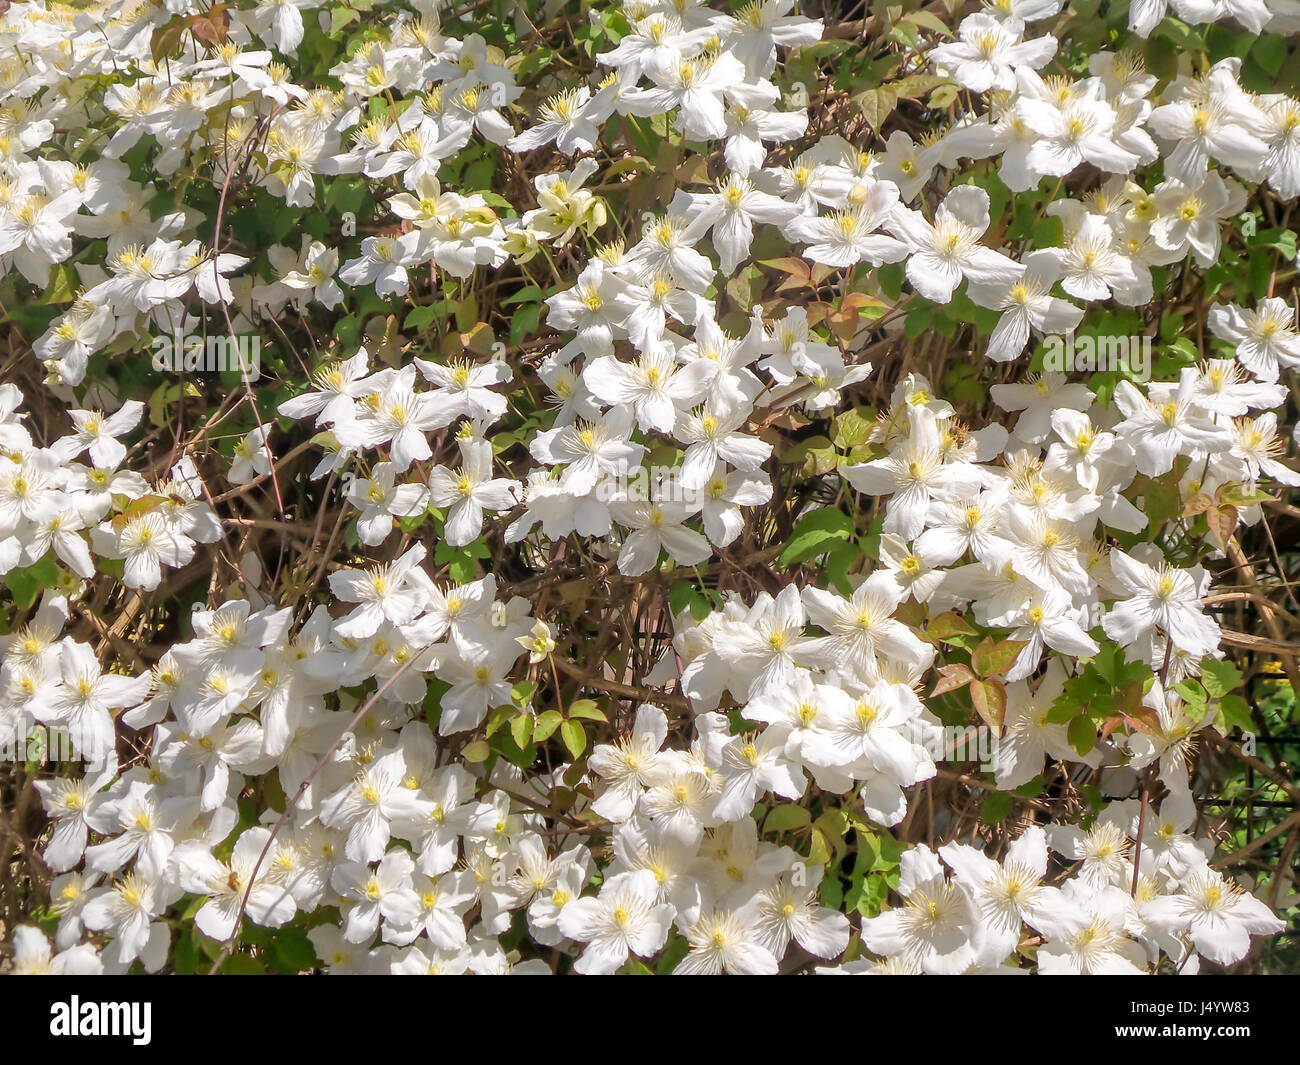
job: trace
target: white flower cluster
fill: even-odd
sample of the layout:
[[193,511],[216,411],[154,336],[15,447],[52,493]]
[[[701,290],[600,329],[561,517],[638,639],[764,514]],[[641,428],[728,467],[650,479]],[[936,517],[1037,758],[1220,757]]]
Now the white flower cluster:
[[[1300,365],[1300,337],[1286,299],[1213,306],[1206,320],[1224,348],[1170,381],[1121,381],[1109,397],[1053,371],[994,386],[987,425],[968,427],[920,371],[904,374],[841,477],[846,488],[883,502],[878,567],[838,589],[795,584],[676,621],[671,646],[644,680],[645,702],[583,760],[535,770],[448,756],[518,698],[529,669],[559,652],[541,607],[487,576],[462,584],[435,584],[420,541],[373,560],[405,522],[437,510],[448,547],[470,546],[504,514],[502,538],[546,560],[571,542],[632,583],[745,544],[748,514],[774,500],[773,422],[826,416],[871,372],[862,335],[833,339],[792,299],[753,308],[743,336],[724,331],[719,293],[763,240],[880,293],[872,269],[896,264],[914,299],[949,305],[958,290],[998,317],[982,354],[999,363],[1021,358],[1033,336],[1072,332],[1096,303],[1139,308],[1153,301],[1153,267],[1211,268],[1251,183],[1288,200],[1300,193],[1300,101],[1243,91],[1236,59],[1163,87],[1125,52],[1092,55],[1086,79],[1045,73],[1059,42],[1027,27],[1058,15],[1060,0],[1012,0],[966,18],[927,60],[980,104],[924,144],[896,131],[877,155],[834,133],[805,145],[810,116],[777,88],[778,61],[824,33],[789,0],[756,0],[727,15],[696,0],[627,0],[614,11],[626,32],[593,60],[609,74],[554,94],[519,132],[518,63],[477,34],[445,36],[430,3],[383,11],[381,30],[328,69],[339,90],[294,73],[318,0],[265,0],[224,14],[218,42],[188,32],[158,56],[158,33],[203,11],[187,0],[68,5],[15,2],[0,18],[0,269],[41,290],[70,283],[77,296],[32,345],[58,395],[73,398],[100,353],[139,350],[151,334],[228,333],[369,296],[404,298],[425,275],[462,280],[512,264],[575,264],[545,306],[559,341],[535,364],[490,358],[379,360],[365,347],[335,353],[277,413],[322,453],[309,481],[342,475],[360,550],[333,558],[318,600],[298,615],[264,595],[257,559],[243,558],[242,597],[197,608],[157,660],[104,665],[112,638],[93,646],[65,634],[87,586],[110,581],[148,596],[222,538],[221,492],[184,453],[150,465],[126,444],[146,409],[103,392],[65,405],[72,429],[42,445],[32,437],[22,389],[0,384],[0,575],[55,557],[66,577],[22,628],[0,639],[0,739],[43,725],[65,729],[90,769],[36,781],[53,832],[45,846],[58,952],[32,927],[15,935],[17,971],[160,970],[173,946],[166,914],[188,895],[198,931],[221,944],[248,922],[277,929],[303,915],[316,953],[330,972],[550,972],[530,943],[571,955],[578,973],[608,973],[676,951],[673,972],[773,973],[818,959],[831,971],[959,973],[1016,967],[1024,943],[1039,972],[1130,973],[1237,961],[1280,920],[1210,865],[1211,847],[1193,837],[1190,753],[1216,713],[1175,690],[1222,653],[1203,566],[1172,566],[1134,482],[1166,480],[1182,501],[1231,492],[1244,527],[1260,522],[1260,486],[1300,484],[1279,434],[1283,371]],[[1021,645],[1006,667],[995,785],[1011,791],[1042,773],[1045,757],[1162,785],[1163,801],[1114,800],[1087,826],[1029,825],[998,859],[965,841],[904,852],[895,906],[856,925],[818,897],[826,860],[762,838],[754,804],[836,797],[863,833],[903,823],[914,785],[934,778],[943,727],[919,695],[940,642],[899,615],[905,605],[932,619],[952,612]],[[378,209],[360,240],[223,251],[232,183],[303,209],[336,176],[362,178]],[[678,140],[706,163],[621,239],[604,199],[613,123]],[[1104,640],[1147,669],[1148,726],[1099,729],[1087,754],[1050,709]],[[1091,168],[1102,174],[1086,197],[1051,199],[1061,246],[1000,247],[984,188],[949,182],[962,160],[993,159],[1013,195]],[[484,143],[514,158],[536,207],[439,178],[441,163]],[[1300,29],[1285,3],[1175,1],[1184,20]],[[274,426],[258,421],[220,480],[241,487],[275,478]],[[551,393],[510,466],[495,445],[501,422],[543,390]],[[198,168],[216,196],[200,211],[167,183]],[[280,800],[247,816],[238,798],[274,775]],[[1132,28],[1145,37],[1164,15],[1165,1],[1132,5]],[[140,731],[141,751],[119,762],[120,726]],[[155,184],[134,181],[127,159],[145,149]],[[851,939],[875,957],[838,966]]]

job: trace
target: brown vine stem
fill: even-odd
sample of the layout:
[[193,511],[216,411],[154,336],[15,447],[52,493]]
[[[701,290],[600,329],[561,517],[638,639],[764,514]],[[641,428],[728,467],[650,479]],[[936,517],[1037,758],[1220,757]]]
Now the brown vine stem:
[[1213,868],[1222,870],[1237,864],[1292,828],[1300,825],[1300,810],[1296,810],[1280,823],[1252,840],[1241,848],[1211,863]]
[[[1276,654],[1280,657],[1287,676],[1296,695],[1300,698],[1300,672],[1296,659],[1300,645],[1285,643],[1283,631],[1273,610],[1262,610],[1259,615],[1271,639],[1264,641],[1259,637],[1244,637],[1261,650]],[[1256,592],[1263,591],[1259,579],[1241,547],[1234,540],[1228,539],[1225,552],[1249,589]],[[1246,635],[1223,631],[1224,642],[1233,643],[1238,646],[1251,646],[1250,642],[1244,644],[1239,640]],[[1271,644],[1267,648],[1261,644]]]
[[637,701],[650,701],[684,711],[690,711],[686,700],[676,696],[655,692],[647,688],[636,687],[616,681],[590,676],[588,672],[568,662],[562,658],[555,659],[561,671],[580,680],[583,686],[592,688],[613,695]]
[[1203,730],[1208,742],[1227,751],[1237,758],[1245,765],[1259,773],[1298,802],[1300,802],[1300,788],[1283,773],[1254,756],[1246,754],[1238,744],[1220,735],[1212,729]]
[[[1133,852],[1133,873],[1130,893],[1131,897],[1136,897],[1140,876],[1140,859],[1145,828],[1150,802],[1150,788],[1153,770],[1149,767],[1143,770],[1140,812]],[[1165,655],[1159,673],[1160,689],[1165,691],[1168,671],[1172,656],[1173,637],[1167,634]]]
[[1139,882],[1141,850],[1150,799],[1150,776],[1149,771],[1144,771],[1141,799],[1141,804],[1133,858],[1133,874],[1130,893],[1131,897],[1136,897]]
[[[260,129],[255,129],[240,146],[241,150],[227,167],[223,180],[215,220],[211,263],[214,285],[220,286],[221,276],[218,268],[224,212],[231,180],[236,172],[240,154],[251,157],[253,149],[260,135]],[[240,371],[246,397],[254,415],[263,445],[267,442],[269,435],[261,418],[244,361],[240,358]],[[272,460],[270,474],[280,518],[284,518],[285,510],[282,495],[276,474],[276,463]],[[237,344],[234,326],[226,303],[218,300],[232,344]],[[277,108],[267,120],[267,129],[276,115]]]

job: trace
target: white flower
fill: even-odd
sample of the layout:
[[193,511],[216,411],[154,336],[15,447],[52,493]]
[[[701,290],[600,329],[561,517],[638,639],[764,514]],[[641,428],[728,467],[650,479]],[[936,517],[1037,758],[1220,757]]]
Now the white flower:
[[936,417],[923,407],[909,407],[910,432],[888,456],[863,463],[840,466],[840,471],[845,480],[859,492],[878,496],[891,495],[883,528],[885,532],[898,534],[905,540],[913,540],[921,533],[932,500],[936,498],[966,497],[976,494],[981,486],[978,471],[964,462],[946,463],[940,445],[939,425]]
[[630,818],[644,790],[654,785],[667,767],[667,761],[659,754],[667,734],[667,720],[663,710],[650,704],[642,704],[638,709],[631,733],[614,744],[597,745],[589,760],[589,767],[606,782],[605,788],[592,804],[592,810],[611,822],[620,823]]
[[703,489],[720,461],[746,472],[755,471],[771,455],[772,446],[764,441],[740,431],[749,421],[749,406],[725,401],[707,404],[693,413],[678,412],[674,434],[687,445],[681,471],[681,485],[688,490]]
[[730,88],[746,81],[744,68],[734,55],[724,51],[715,55],[684,58],[680,54],[670,59],[662,66],[652,66],[645,71],[656,87],[649,89],[634,89],[623,98],[622,108],[634,115],[651,117],[677,108],[678,114],[674,126],[682,135],[693,140],[708,140],[722,137],[726,132],[723,97]]
[[1088,924],[1077,930],[1061,929],[1038,949],[1039,971],[1046,974],[1104,975],[1135,975],[1147,972],[1144,954],[1140,945],[1127,935],[1126,929],[1132,918],[1134,904],[1126,890],[1113,886],[1090,888],[1079,881],[1068,881],[1063,889],[1066,899],[1079,907],[1085,914]]
[[983,929],[987,964],[996,964],[1015,950],[1020,938],[1022,922],[1051,939],[1065,938],[1083,930],[1089,921],[1084,912],[1057,889],[1041,883],[1047,874],[1048,850],[1043,829],[1033,825],[1009,845],[1005,859],[996,862],[974,848],[963,844],[947,843],[939,849],[940,855],[954,872],[957,881],[970,892]]
[[407,851],[395,850],[383,855],[375,871],[360,862],[351,862],[338,866],[331,878],[331,886],[352,905],[346,911],[344,937],[351,942],[364,942],[373,937],[382,919],[388,924],[400,927],[412,923],[419,915],[419,901],[413,886],[413,860]]
[[390,838],[392,820],[412,816],[413,796],[402,784],[405,773],[405,764],[401,751],[392,751],[383,755],[370,764],[359,768],[354,779],[324,799],[320,814],[323,825],[347,830],[346,853],[351,861],[359,863],[375,862],[383,855]]
[[799,763],[786,756],[787,729],[783,726],[773,725],[754,735],[733,736],[722,750],[722,788],[713,812],[715,818],[725,822],[738,819],[751,809],[759,797],[770,791],[790,800],[799,800],[807,788]]
[[716,192],[693,196],[687,215],[691,220],[686,240],[712,231],[712,242],[720,257],[719,269],[730,276],[748,255],[753,238],[754,222],[778,225],[789,222],[799,214],[798,209],[775,196],[760,190],[747,177],[733,173],[718,183]]
[[168,901],[167,890],[161,882],[132,872],[108,888],[99,889],[83,908],[83,921],[89,929],[109,932],[112,941],[101,952],[108,972],[124,973],[132,962],[139,958],[147,972],[157,972],[165,963],[170,942],[168,924],[152,919],[160,915]]
[[963,18],[958,30],[958,41],[939,45],[930,50],[929,59],[939,67],[951,69],[957,83],[977,94],[993,89],[1010,90],[1015,88],[1015,68],[1022,66],[1038,69],[1051,60],[1057,50],[1057,40],[1050,35],[1026,42],[1020,42],[1021,28],[1013,23],[1002,24],[991,15],[980,12]]
[[874,953],[888,957],[901,956],[928,974],[949,975],[963,973],[976,961],[983,944],[979,914],[966,890],[956,882],[947,880],[933,851],[922,843],[902,856],[898,892],[905,900],[904,906],[888,910],[862,922],[862,942]]
[[349,286],[373,285],[378,296],[398,295],[403,297],[409,289],[409,279],[406,268],[418,262],[417,251],[418,232],[412,232],[399,237],[367,237],[362,241],[361,256],[346,262],[338,274],[339,279]]
[[331,574],[329,580],[332,593],[341,600],[359,604],[352,612],[335,624],[335,632],[344,637],[364,639],[374,634],[385,620],[399,626],[410,623],[423,607],[432,584],[419,565],[427,553],[423,545],[417,544],[395,561],[366,571],[349,569],[339,570]]
[[1181,258],[1190,248],[1198,265],[1206,269],[1218,261],[1221,245],[1220,222],[1242,211],[1245,204],[1245,191],[1235,182],[1226,182],[1216,173],[1209,173],[1196,184],[1188,185],[1173,179],[1164,182],[1155,189],[1154,200],[1159,216],[1151,227],[1151,236],[1157,247]]
[[1195,457],[1231,444],[1229,434],[1198,409],[1193,398],[1198,376],[1194,368],[1183,368],[1178,384],[1153,384],[1148,387],[1149,398],[1144,396],[1131,381],[1120,381],[1115,390],[1115,403],[1125,415],[1125,420],[1115,427],[1116,435],[1128,440],[1133,447],[1139,472],[1155,477],[1169,472],[1179,454]]
[[1156,137],[1174,145],[1165,158],[1165,175],[1193,186],[1199,185],[1212,158],[1247,173],[1252,172],[1266,154],[1267,148],[1255,131],[1261,124],[1260,112],[1236,83],[1240,59],[1227,59],[1215,65],[1201,84],[1189,87],[1184,97],[1155,107],[1148,119],[1148,126]]
[[87,410],[73,410],[68,412],[78,430],[73,438],[82,448],[87,448],[92,464],[97,467],[115,467],[122,463],[127,453],[127,448],[116,439],[138,425],[144,412],[144,404],[132,401],[124,404],[112,416],[105,416],[101,411]]
[[1170,933],[1189,936],[1197,951],[1216,964],[1229,965],[1242,959],[1250,949],[1250,935],[1277,934],[1286,924],[1275,916],[1264,903],[1224,879],[1221,874],[1206,867],[1192,872],[1183,878],[1176,893],[1154,899],[1143,908],[1146,920]]
[[1156,628],[1169,635],[1189,654],[1205,655],[1217,650],[1221,636],[1218,625],[1205,614],[1201,599],[1209,583],[1209,576],[1197,567],[1196,572],[1176,569],[1163,564],[1158,568],[1146,565],[1116,547],[1109,555],[1112,572],[1130,597],[1118,602],[1101,621],[1106,634],[1124,646],[1130,646]]
[[13,942],[12,973],[19,975],[49,974],[59,976],[75,976],[98,975],[103,972],[103,964],[94,946],[90,944],[79,944],[54,954],[44,933],[34,926],[23,925],[13,930]]
[[[1052,177],[1061,177],[1070,173],[1083,163],[1089,163],[1105,172],[1128,174],[1140,163],[1139,156],[1126,150],[1117,142],[1116,129],[1117,114],[1109,103],[1099,98],[1102,86],[1098,80],[1090,80],[1080,93],[1073,94],[1058,106],[1028,91],[1017,100],[1016,108],[1025,125],[1039,135],[1026,156],[1026,164],[1037,173]],[[1042,81],[1034,79],[1035,90]]]
[[678,924],[689,944],[689,952],[673,971],[674,975],[719,975],[725,973],[740,975],[775,975],[779,968],[778,960],[760,940],[760,933],[756,927],[757,905],[735,910],[715,910],[699,911],[697,918],[688,924],[679,916]]
[[1083,310],[1051,295],[1052,287],[1061,275],[1060,265],[1048,249],[1025,256],[1024,271],[1018,279],[994,284],[970,283],[968,293],[975,304],[1004,312],[990,335],[986,355],[995,361],[1004,362],[1019,357],[1030,339],[1031,328],[1042,334],[1070,334],[1083,318]]
[[1086,214],[1076,229],[1068,234],[1064,249],[1049,249],[1056,257],[1061,268],[1062,288],[1069,294],[1086,301],[1105,300],[1114,293],[1120,299],[1140,283],[1131,260],[1123,254],[1117,243],[1113,229],[1105,219],[1098,215]]
[[673,920],[674,910],[669,904],[656,903],[657,889],[654,875],[647,870],[621,874],[607,881],[598,897],[577,899],[562,907],[557,922],[560,932],[587,945],[575,964],[575,971],[585,974],[612,974],[627,961],[629,954],[650,958],[662,948]]
[[892,210],[888,225],[911,249],[906,268],[907,278],[919,294],[935,303],[947,303],[963,278],[980,283],[1014,282],[1022,268],[1006,256],[980,244],[979,239],[990,225],[988,194],[976,186],[962,185],[951,190],[936,211],[934,224],[927,222],[919,213],[897,206]]
[[677,562],[686,566],[698,565],[711,556],[713,550],[705,537],[683,524],[698,507],[670,501],[653,500],[611,503],[611,511],[618,522],[633,530],[625,539],[618,557],[619,571],[628,576],[638,576],[657,566],[661,551],[666,551]]
[[1261,300],[1253,312],[1234,305],[1210,307],[1207,319],[1211,332],[1234,346],[1236,359],[1261,381],[1270,382],[1278,380],[1279,369],[1300,366],[1300,336],[1294,328],[1295,311],[1284,299],[1275,297]]
[[565,90],[550,97],[540,108],[538,123],[507,141],[507,147],[514,152],[522,152],[539,148],[553,141],[558,149],[566,154],[594,151],[600,131],[594,119],[598,117],[590,106],[591,94],[587,87],[583,86],[575,90]]
[[259,426],[247,434],[236,443],[232,462],[226,478],[233,484],[246,484],[253,480],[255,476],[265,476],[271,474],[273,459],[269,445],[269,432],[264,426]]
[[775,598],[765,592],[760,594],[743,619],[723,626],[714,637],[714,649],[732,668],[741,680],[740,687],[752,698],[770,685],[788,685],[793,679],[797,658],[802,659],[808,643],[803,634],[807,617],[798,587],[792,584],[785,587]]
[[103,764],[105,760],[115,757],[115,732],[110,714],[112,710],[136,705],[147,695],[152,681],[148,675],[135,678],[103,672],[91,646],[67,639],[61,646],[59,667],[61,683],[50,691],[47,702],[33,710],[40,721],[58,724],[66,728],[77,749],[92,764]]
[[[330,248],[318,241],[313,241],[308,248],[302,270],[291,270],[280,279],[280,283],[292,289],[311,293],[311,299],[322,304],[327,309],[332,309],[343,301],[343,293],[334,279],[338,266],[338,250]],[[291,3],[278,3],[280,9],[292,9]]]
[[828,215],[796,218],[785,226],[784,231],[792,239],[809,244],[803,254],[814,261],[838,268],[847,268],[864,260],[874,266],[900,261],[908,255],[909,245],[878,231],[892,220],[899,200],[899,189],[890,181],[880,180],[861,185],[862,194],[848,206]]
[[559,426],[536,435],[529,447],[534,458],[548,465],[566,464],[561,484],[564,492],[579,497],[587,495],[596,485],[603,472],[617,477],[629,473],[639,462],[646,448],[629,440],[635,416],[630,405],[617,405],[598,419]]
[[392,533],[394,517],[412,517],[423,513],[429,504],[429,492],[425,486],[417,483],[395,484],[396,470],[393,463],[381,462],[372,467],[370,478],[357,478],[348,483],[347,494],[348,500],[362,512],[357,519],[358,535],[362,543],[373,546],[381,543]]
[[518,482],[507,478],[492,478],[492,446],[486,439],[461,439],[462,466],[456,472],[444,466],[434,467],[429,476],[429,500],[435,506],[447,509],[445,528],[447,542],[453,546],[463,546],[473,541],[481,532],[484,510],[503,511],[514,506]]
[[199,842],[187,842],[176,849],[173,858],[182,887],[188,892],[208,897],[195,916],[195,925],[210,938],[222,943],[236,932],[236,918],[243,912],[253,922],[268,927],[279,927],[292,918],[297,908],[292,896],[284,886],[271,882],[268,878],[273,868],[268,853],[254,876],[254,871],[270,838],[270,830],[255,826],[243,832],[235,843],[228,863],[219,861]]
[[776,959],[783,958],[791,940],[816,957],[828,959],[838,957],[847,946],[851,931],[848,920],[842,913],[818,904],[817,894],[806,887],[794,887],[791,878],[783,877],[772,887],[763,892],[757,906],[760,940]]

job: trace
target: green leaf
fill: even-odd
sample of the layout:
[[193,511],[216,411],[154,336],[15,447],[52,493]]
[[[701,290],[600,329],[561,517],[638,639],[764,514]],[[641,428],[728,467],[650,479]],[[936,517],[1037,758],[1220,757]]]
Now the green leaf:
[[534,719],[530,713],[522,712],[517,715],[511,723],[510,729],[511,735],[515,742],[521,749],[527,746],[533,734]]
[[991,728],[1000,729],[1004,720],[1006,707],[1006,689],[1001,681],[994,679],[987,679],[974,681],[970,686],[970,691],[973,705],[979,715]]
[[764,832],[771,833],[785,832],[800,828],[807,827],[811,822],[811,815],[807,809],[799,805],[791,803],[775,807],[767,816],[764,822]]
[[[1249,506],[1273,499],[1273,495],[1256,487],[1248,489],[1244,485],[1233,483],[1222,486],[1217,494],[1220,503],[1237,507]],[[1199,493],[1201,497],[1208,499],[1203,493]]]
[[1253,732],[1256,727],[1248,705],[1242,697],[1235,695],[1227,695],[1220,702],[1220,712],[1226,725],[1231,728],[1235,726],[1243,732]]
[[452,579],[458,583],[468,583],[476,579],[479,575],[475,560],[490,558],[490,553],[482,535],[464,548],[453,548],[443,540],[439,542],[435,550],[434,561],[436,565],[447,565]]
[[498,730],[509,721],[513,719],[516,709],[512,706],[502,706],[492,710],[487,718],[484,730],[485,736],[489,738],[495,735]]
[[972,655],[972,667],[979,676],[987,678],[1004,674],[1014,663],[1022,650],[1026,645],[1026,641],[1005,640],[995,643],[991,637],[986,637],[976,648]]
[[883,86],[865,91],[853,99],[859,106],[866,123],[877,132],[898,104],[898,94],[891,88]]
[[1272,77],[1276,77],[1280,72],[1287,57],[1288,49],[1287,39],[1277,34],[1266,34],[1256,38],[1249,55],[1263,71]]
[[951,642],[951,638],[957,636],[973,636],[977,634],[975,629],[954,611],[948,611],[934,618],[926,628],[925,635],[932,640],[943,642]]
[[1149,538],[1153,538],[1159,534],[1165,523],[1175,518],[1181,510],[1181,503],[1177,479],[1153,480],[1143,475],[1135,479],[1131,490],[1138,507],[1148,517],[1148,530]]
[[1216,699],[1221,699],[1229,692],[1241,686],[1243,678],[1241,671],[1230,661],[1207,659],[1202,662],[1202,675],[1201,682],[1209,696]]
[[525,52],[515,71],[518,78],[524,79],[541,71],[549,64],[556,54],[553,50],[546,48],[538,48]]
[[1081,756],[1086,754],[1095,746],[1097,734],[1096,726],[1091,717],[1084,715],[1078,715],[1070,721],[1067,731],[1067,736],[1071,745]]
[[570,719],[583,719],[603,722],[607,722],[608,718],[594,700],[588,699],[574,701],[568,708],[568,715]]
[[332,9],[328,35],[332,38],[340,36],[344,28],[351,23],[359,19],[359,13],[351,8],[339,6]]
[[905,844],[888,835],[883,834],[876,837],[874,841],[875,856],[872,863],[872,871],[885,871],[893,869],[900,865],[902,855],[907,848]]
[[1296,258],[1297,250],[1297,236],[1295,232],[1278,228],[1270,228],[1259,232],[1250,242],[1252,246],[1268,248],[1278,251],[1287,261],[1292,261]]
[[823,570],[829,584],[842,594],[847,596],[851,594],[852,588],[848,574],[849,569],[861,556],[861,552],[857,545],[845,542],[833,548],[827,555]]
[[473,763],[480,763],[485,761],[491,753],[491,748],[485,740],[475,740],[465,746],[461,752],[461,756],[465,761]]
[[[914,24],[921,28],[926,29],[944,38],[951,38],[953,34],[951,27],[947,25],[933,12],[918,9],[903,16],[903,20]],[[912,77],[925,77],[922,75],[917,75]],[[904,83],[913,79],[904,79]]]
[[975,673],[965,663],[951,663],[939,667],[940,678],[936,683],[931,693],[931,697],[935,697],[965,686],[978,679]]
[[587,738],[580,722],[575,720],[566,720],[560,726],[561,737],[566,747],[574,758],[580,757],[587,746]]
[[533,728],[532,738],[534,742],[540,743],[550,738],[564,719],[558,710],[548,710],[538,716]]
[[33,565],[22,569],[11,570],[5,577],[5,583],[13,595],[14,604],[21,609],[26,609],[32,606],[39,597],[43,589],[56,586],[59,576],[59,568],[52,555],[48,554]]
[[855,527],[852,519],[842,511],[832,508],[823,508],[804,515],[797,523],[779,561],[783,568],[824,554],[837,544],[846,542],[851,538]]
[[1092,660],[1090,665],[1109,683],[1113,686],[1120,686],[1120,670],[1123,663],[1123,652],[1113,644],[1106,644]]
[[41,584],[32,577],[29,570],[14,570],[5,575],[4,580],[13,597],[14,604],[19,608],[24,610],[31,607],[35,602],[41,591]]
[[316,968],[318,964],[317,956],[305,929],[295,926],[289,926],[277,933],[272,941],[272,952],[280,970],[287,973],[295,974]]
[[81,286],[75,267],[69,264],[58,264],[51,270],[49,283],[41,299],[42,304],[55,304],[68,303],[74,301],[78,290]]
[[980,815],[981,822],[986,825],[995,825],[1000,823],[1010,814],[1013,803],[1013,795],[1009,792],[998,791],[987,795],[982,804]]
[[812,477],[831,472],[840,463],[840,458],[832,442],[824,436],[816,436],[802,441],[780,455],[781,461],[787,464],[799,466],[805,476]]
[[432,303],[420,306],[416,306],[406,317],[403,323],[403,328],[409,331],[420,332],[426,331],[437,315],[437,310]]
[[687,580],[677,580],[669,588],[669,604],[674,616],[678,616],[688,608],[694,621],[701,621],[713,611],[713,605],[695,584]]
[[1054,724],[1064,724],[1082,709],[1083,701],[1079,699],[1079,694],[1066,683],[1065,687],[1052,703],[1052,709],[1048,710],[1048,722]]
[[830,847],[824,834],[820,829],[814,828],[811,833],[811,844],[806,864],[810,865],[819,866],[828,864],[832,858]]
[[848,410],[837,416],[833,422],[831,440],[838,447],[847,450],[866,442],[875,424],[875,419],[871,410]]

